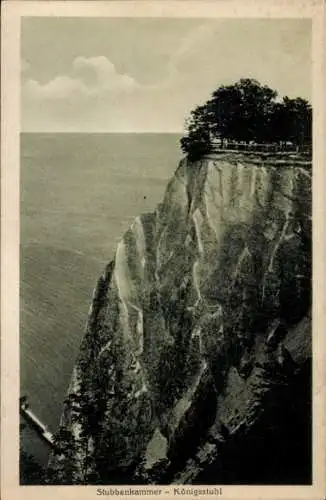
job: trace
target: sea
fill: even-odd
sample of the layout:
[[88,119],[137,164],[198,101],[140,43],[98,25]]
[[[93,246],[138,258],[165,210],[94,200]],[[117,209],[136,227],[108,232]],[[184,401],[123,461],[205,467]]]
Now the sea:
[[[179,142],[181,137],[176,134],[71,134],[22,133],[21,137],[20,162],[21,203],[20,208],[20,271],[21,275],[20,294],[21,313],[20,318],[20,366],[21,396],[26,396],[32,410],[51,432],[57,431],[62,409],[72,370],[84,332],[93,289],[100,274],[108,262],[113,258],[116,245],[123,233],[137,215],[155,210],[156,205],[162,200],[167,183],[173,174],[181,157]],[[23,440],[26,452],[33,454],[33,440]]]

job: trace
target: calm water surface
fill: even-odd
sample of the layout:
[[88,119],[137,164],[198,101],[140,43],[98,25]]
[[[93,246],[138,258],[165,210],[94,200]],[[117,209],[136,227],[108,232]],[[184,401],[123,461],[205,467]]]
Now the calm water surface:
[[175,170],[180,157],[179,137],[171,134],[22,134],[21,141],[21,394],[27,395],[32,409],[52,431],[56,430],[72,369],[84,331],[92,291],[100,273],[113,256],[116,243],[135,216],[142,212],[152,211],[161,200],[168,180]]

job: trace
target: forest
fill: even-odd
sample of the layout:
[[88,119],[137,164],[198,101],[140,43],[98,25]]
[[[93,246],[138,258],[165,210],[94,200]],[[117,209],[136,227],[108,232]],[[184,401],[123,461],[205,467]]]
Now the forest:
[[211,97],[205,104],[197,106],[186,120],[186,134],[180,141],[182,151],[192,160],[194,161],[218,148],[222,149],[233,144],[258,145],[276,145],[280,148],[297,150],[310,149],[312,141],[312,108],[309,102],[301,97],[291,98],[285,96],[280,98],[277,91],[272,89],[266,85],[262,85],[255,79],[244,78],[231,85],[223,85],[214,91]]

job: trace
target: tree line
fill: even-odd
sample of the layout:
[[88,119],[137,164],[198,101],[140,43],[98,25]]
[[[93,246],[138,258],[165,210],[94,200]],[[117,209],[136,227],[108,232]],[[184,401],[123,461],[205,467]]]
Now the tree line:
[[310,147],[312,140],[312,108],[308,101],[299,97],[292,99],[288,97],[278,98],[278,93],[266,85],[262,85],[255,79],[244,78],[232,85],[223,85],[213,92],[212,97],[204,104],[196,107],[186,121],[186,134],[181,140],[181,148],[191,160],[195,160],[212,151],[214,144],[218,144],[222,148],[230,141],[248,143],[269,144],[277,144],[281,146],[289,142],[295,147]]

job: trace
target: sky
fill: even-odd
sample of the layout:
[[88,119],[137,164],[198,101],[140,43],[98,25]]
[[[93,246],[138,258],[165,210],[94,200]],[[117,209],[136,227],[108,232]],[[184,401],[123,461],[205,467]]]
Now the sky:
[[94,18],[31,17],[22,19],[21,47],[21,130],[27,132],[183,132],[186,117],[194,107],[207,101],[214,90],[223,84],[231,84],[243,77],[254,78],[278,91],[280,96],[299,97],[311,100],[311,21],[307,19],[239,19],[149,18]]

